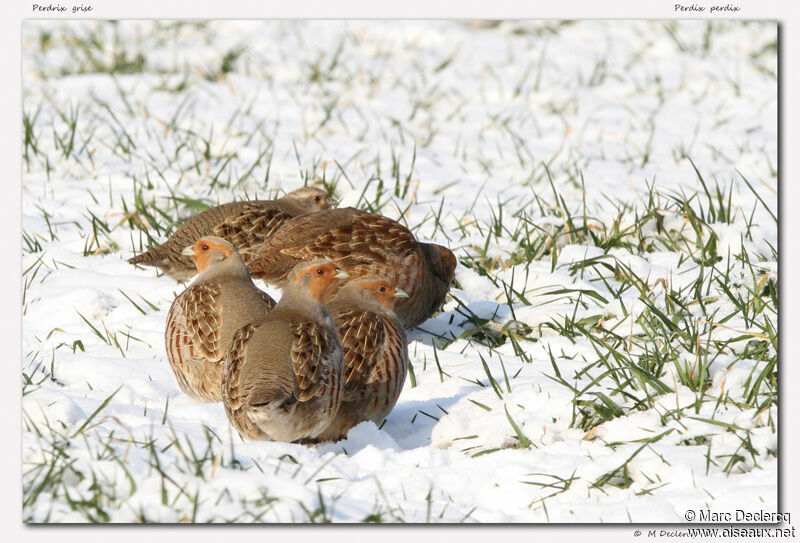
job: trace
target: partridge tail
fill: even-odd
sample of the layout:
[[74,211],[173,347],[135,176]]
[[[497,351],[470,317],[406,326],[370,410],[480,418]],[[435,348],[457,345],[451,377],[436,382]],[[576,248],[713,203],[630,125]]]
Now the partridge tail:
[[163,263],[165,256],[164,251],[160,249],[164,246],[159,246],[139,254],[127,260],[129,263],[134,265],[157,266]]
[[252,393],[249,399],[249,406],[255,407],[289,408],[290,406],[298,401],[296,396],[293,393],[288,396],[280,390],[270,389],[259,390]]

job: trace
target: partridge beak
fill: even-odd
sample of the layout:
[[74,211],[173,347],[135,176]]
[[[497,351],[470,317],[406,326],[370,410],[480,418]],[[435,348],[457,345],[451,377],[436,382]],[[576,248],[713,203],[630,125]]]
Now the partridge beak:
[[350,275],[346,272],[344,270],[338,269],[337,268],[337,273],[334,278],[341,279],[349,279]]
[[395,292],[394,297],[404,299],[402,298],[407,298],[409,297],[408,293],[403,290],[399,288],[395,288]]
[[187,246],[181,251],[181,255],[186,256],[195,256],[195,252],[194,251],[193,246]]

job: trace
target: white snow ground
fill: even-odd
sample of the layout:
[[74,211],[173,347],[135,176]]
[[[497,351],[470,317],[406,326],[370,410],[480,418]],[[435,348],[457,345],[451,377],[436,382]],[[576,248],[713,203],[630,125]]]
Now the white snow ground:
[[[496,26],[449,22],[211,22],[203,24],[27,21],[24,26],[23,289],[23,475],[25,520],[39,522],[225,521],[586,522],[683,522],[685,509],[773,511],[777,508],[777,409],[774,402],[747,397],[767,361],[741,354],[762,330],[740,316],[708,327],[695,303],[685,314],[700,327],[696,349],[680,347],[658,376],[669,390],[616,384],[614,372],[592,364],[609,353],[580,333],[571,338],[546,323],[590,319],[633,339],[647,337],[640,319],[649,299],[667,313],[664,288],[691,285],[704,270],[682,250],[604,248],[569,238],[530,262],[519,262],[521,210],[537,225],[564,225],[560,212],[538,206],[533,195],[554,202],[545,164],[566,206],[581,217],[584,203],[599,226],[617,218],[617,201],[644,202],[650,185],[661,195],[702,191],[689,156],[710,186],[718,182],[736,213],[733,222],[713,222],[719,256],[750,253],[755,269],[733,264],[728,286],[753,305],[751,284],[777,279],[777,225],[764,206],[777,210],[777,26],[771,23],[606,21],[578,22],[505,22]],[[155,214],[149,233],[162,241],[169,220],[191,216],[193,199],[210,204],[289,190],[323,177],[334,181],[342,206],[380,199],[383,214],[404,219],[420,238],[449,245],[463,262],[496,259],[490,275],[460,264],[453,294],[492,330],[528,325],[518,344],[487,345],[456,299],[409,337],[413,374],[383,428],[361,423],[343,442],[315,447],[281,443],[243,443],[230,428],[221,406],[198,404],[180,392],[166,361],[162,337],[167,309],[182,286],[124,261],[148,241],[132,212],[137,198]],[[588,431],[582,429],[573,387],[609,397],[622,411]],[[590,259],[623,263],[646,282],[652,299],[634,287],[613,295],[625,279],[601,267],[570,267]],[[702,393],[685,384],[678,370],[694,364],[711,351]],[[733,306],[715,285],[701,297],[725,316]],[[692,230],[682,215],[664,213],[665,228]],[[503,284],[525,294],[509,306]],[[504,230],[486,237],[499,212]],[[558,289],[584,289],[598,296],[561,293]],[[758,203],[741,176],[752,184],[765,204]],[[442,344],[431,334],[461,338]]]

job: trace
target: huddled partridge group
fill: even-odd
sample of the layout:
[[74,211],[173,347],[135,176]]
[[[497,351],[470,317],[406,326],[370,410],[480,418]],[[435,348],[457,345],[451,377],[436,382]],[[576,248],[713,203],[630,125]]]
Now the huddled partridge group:
[[[189,219],[163,244],[129,259],[130,263],[156,267],[177,281],[196,280],[174,300],[168,315],[165,336],[167,357],[181,390],[199,401],[222,402],[229,420],[244,439],[301,442],[331,441],[345,438],[349,429],[363,421],[382,422],[397,402],[408,370],[408,349],[405,331],[428,319],[443,303],[455,274],[456,258],[445,246],[418,242],[408,229],[392,219],[352,208],[328,209],[331,200],[322,189],[304,187],[273,201],[235,202],[214,207]],[[278,303],[254,285],[253,277],[283,289]]]

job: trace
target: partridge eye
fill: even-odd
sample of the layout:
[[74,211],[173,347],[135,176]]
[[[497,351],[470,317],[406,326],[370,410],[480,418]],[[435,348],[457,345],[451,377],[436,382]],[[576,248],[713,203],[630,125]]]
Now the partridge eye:
[[325,272],[324,271],[322,268],[318,268],[316,271],[317,275],[321,276],[324,275]]
[[318,202],[319,200],[320,202],[320,196],[315,196],[314,199],[314,201]]
[[386,287],[382,286],[380,287],[379,288],[379,292],[386,292]]
[[209,250],[209,246],[205,244],[204,245],[203,244],[201,248],[204,252],[205,251]]

